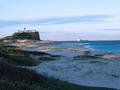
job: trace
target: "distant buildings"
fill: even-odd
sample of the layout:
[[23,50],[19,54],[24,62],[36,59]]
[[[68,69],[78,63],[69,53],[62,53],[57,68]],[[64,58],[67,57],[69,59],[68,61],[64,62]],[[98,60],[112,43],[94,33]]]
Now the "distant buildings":
[[22,29],[24,30],[18,30],[18,33],[29,32],[37,32],[37,30],[28,30],[25,28]]
[[19,40],[17,39],[24,40],[26,39],[31,40],[41,40],[40,37],[39,32],[36,30],[27,30],[25,27],[23,30],[19,30],[16,32],[12,34],[14,35],[10,36],[7,36],[1,39],[2,40]]
[[25,28],[22,30],[18,30],[18,32],[15,32],[12,36],[13,39],[27,39],[36,40],[40,40],[40,36],[38,31],[36,30],[28,30]]

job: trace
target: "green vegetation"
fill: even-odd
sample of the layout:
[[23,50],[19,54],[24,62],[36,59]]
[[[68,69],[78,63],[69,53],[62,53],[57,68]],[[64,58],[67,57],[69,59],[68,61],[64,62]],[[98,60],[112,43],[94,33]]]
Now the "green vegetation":
[[45,56],[40,56],[39,59],[41,61],[51,61],[52,59],[52,61],[60,59],[62,56],[58,55],[43,55]]
[[0,83],[0,87],[1,85],[0,90],[43,90],[45,89],[37,85],[32,85],[22,82],[16,81],[14,82],[6,80],[1,80]]
[[101,88],[92,87],[82,86],[71,84],[67,82],[61,81],[57,79],[49,78],[46,76],[45,76],[38,74],[34,71],[26,68],[18,67],[18,65],[24,66],[28,65],[26,66],[37,65],[36,60],[34,60],[28,55],[32,54],[44,56],[48,55],[50,57],[56,58],[60,58],[60,56],[56,55],[51,55],[46,53],[40,52],[29,52],[17,49],[17,47],[3,46],[5,45],[1,46],[0,47],[0,90],[113,90],[115,89]]
[[12,61],[14,63],[18,65],[27,66],[34,66],[38,64],[40,62],[36,60],[33,60],[32,58],[24,56],[25,55],[9,55],[9,57]]
[[98,59],[102,58],[103,54],[98,54],[92,55],[92,52],[88,50],[86,51],[85,52],[84,50],[83,55],[74,56],[74,58],[72,59],[76,60],[80,60],[93,59]]
[[12,38],[15,39],[29,39],[36,40],[40,40],[39,32],[35,31],[37,32],[20,32],[22,33],[17,32],[12,35]]
[[40,40],[40,36],[38,31],[30,31],[26,32],[28,31],[24,32],[25,31],[21,32],[16,32],[12,34],[14,35],[4,37],[4,38],[1,39],[4,40],[10,40],[23,39],[27,39],[36,40]]
[[74,58],[72,59],[76,60],[80,60],[93,59],[100,59],[100,56],[95,56],[97,55],[92,56],[82,55],[77,55],[79,56],[74,56]]
[[36,60],[32,60],[34,59],[32,58],[27,55],[23,53],[22,52],[21,50],[13,48],[14,47],[2,46],[0,48],[0,55],[3,56],[7,57],[9,62],[19,65],[24,66],[34,66],[38,64],[40,62]]
[[[20,65],[23,66],[34,66],[39,64],[40,62],[47,61],[59,60],[62,56],[58,55],[52,55],[47,53],[34,51],[27,51],[21,50],[16,47],[2,45],[1,47],[0,45],[0,55],[3,56],[7,57],[9,61],[10,62],[14,64]],[[38,59],[32,58],[34,57],[40,57]],[[33,57],[30,56],[31,54],[32,56]]]
[[12,64],[7,62],[5,58],[2,58],[0,61],[0,90],[113,90],[115,89],[101,88],[92,87],[82,86],[72,84],[62,81],[61,81],[57,79],[49,78],[45,76],[40,75],[31,70],[24,68],[17,67]]
[[97,61],[91,61],[88,63],[95,64],[97,63],[102,64],[107,64],[105,62]]

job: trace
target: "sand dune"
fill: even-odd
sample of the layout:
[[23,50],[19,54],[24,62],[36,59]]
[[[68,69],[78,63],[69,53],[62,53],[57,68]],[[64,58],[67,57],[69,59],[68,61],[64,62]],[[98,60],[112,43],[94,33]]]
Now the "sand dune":
[[41,51],[57,55],[62,55],[66,57],[62,57],[60,60],[56,61],[44,62],[38,66],[32,67],[32,69],[39,73],[46,75],[50,77],[58,78],[58,79],[70,82],[76,84],[80,85],[84,85],[98,87],[106,87],[120,89],[120,84],[119,86],[120,80],[120,54],[106,53],[105,51],[102,57],[104,59],[97,59],[91,60],[93,59],[79,60],[74,60],[73,57],[78,55],[82,55],[85,51],[89,50],[93,53],[98,53],[97,51],[93,51],[87,48],[81,47],[83,46],[76,47],[77,45],[74,47],[73,46],[75,45],[71,44],[62,44],[54,42],[44,42],[37,42],[33,41],[33,42],[18,44],[19,48],[26,50],[33,51]]

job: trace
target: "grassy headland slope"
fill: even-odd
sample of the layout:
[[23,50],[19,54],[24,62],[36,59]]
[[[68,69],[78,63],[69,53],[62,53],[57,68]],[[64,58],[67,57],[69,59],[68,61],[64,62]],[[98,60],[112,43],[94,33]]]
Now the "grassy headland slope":
[[17,32],[12,35],[13,39],[27,39],[36,40],[40,40],[39,32],[35,31],[37,32],[23,32],[21,33]]
[[[29,69],[24,68],[20,67],[21,66],[31,66],[36,64],[37,65],[35,60],[34,60],[28,55],[30,54],[34,54],[34,52],[29,52],[16,49],[16,47],[2,46],[0,48],[0,90],[113,90],[115,89],[101,88],[92,87],[82,86],[71,84],[66,82],[51,78],[49,78],[45,76],[38,74],[35,72]],[[39,52],[35,52],[36,55],[42,55],[40,56],[48,55],[50,54]],[[20,66],[18,67],[19,64]]]
[[38,31],[31,32],[33,31],[29,32],[31,31],[27,32],[28,31],[24,32],[16,32],[12,34],[14,35],[4,37],[3,40],[12,40],[21,39],[25,39],[36,40],[40,40],[40,36]]

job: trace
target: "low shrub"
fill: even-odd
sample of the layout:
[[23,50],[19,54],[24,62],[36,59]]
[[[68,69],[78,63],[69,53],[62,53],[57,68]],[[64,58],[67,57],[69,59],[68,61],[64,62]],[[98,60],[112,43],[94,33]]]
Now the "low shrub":
[[0,90],[113,90],[115,89],[105,88],[94,87],[82,86],[72,84],[62,81],[61,81],[57,79],[49,78],[46,76],[45,76],[38,74],[35,72],[29,69],[23,68],[18,67],[14,65],[11,63],[7,62],[7,60],[2,58],[0,61]]
[[61,58],[63,56],[57,55],[42,55],[44,56],[40,56],[39,59],[41,61],[46,61],[57,60]]
[[35,60],[32,58],[27,54],[23,53],[23,51],[15,48],[14,47],[0,46],[0,56],[8,58],[8,61],[15,64],[23,66],[34,66],[38,64],[39,62],[40,61]]
[[80,55],[78,56],[74,56],[73,60],[74,58],[74,60],[78,60],[91,59],[99,59],[101,57],[97,56],[90,56],[84,55]]
[[38,64],[40,62],[36,60],[33,60],[31,57],[22,55],[9,55],[9,58],[11,61],[12,62],[15,64],[25,66],[34,66]]

